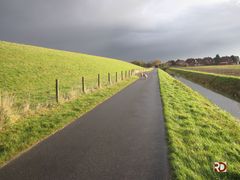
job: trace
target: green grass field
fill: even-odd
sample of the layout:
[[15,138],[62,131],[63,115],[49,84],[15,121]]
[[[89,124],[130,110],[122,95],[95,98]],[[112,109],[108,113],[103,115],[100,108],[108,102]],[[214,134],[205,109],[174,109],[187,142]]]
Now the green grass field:
[[119,82],[118,84],[101,89],[92,93],[87,94],[75,100],[67,102],[58,106],[53,109],[50,109],[46,111],[39,112],[32,116],[26,118],[13,124],[10,124],[0,131],[0,167],[17,155],[21,152],[26,150],[40,141],[64,127],[75,119],[79,118],[87,112],[91,110],[95,107],[102,102],[106,100],[121,90],[135,81],[138,77],[134,77],[124,81]]
[[[171,164],[173,176],[173,179],[221,179],[240,179],[240,123],[228,113],[224,111],[199,94],[172,77],[162,70],[159,70],[160,88],[163,104],[164,113],[166,124],[168,137],[169,151],[169,157]],[[221,161],[227,162],[228,166],[227,173],[217,173],[213,171],[213,163]]]
[[219,65],[215,66],[201,66],[191,67],[187,67],[184,69],[188,69],[198,71],[213,73],[226,75],[239,76],[240,76],[240,65]]
[[240,102],[240,77],[227,75],[217,74],[204,72],[198,71],[190,70],[179,68],[171,68],[167,70],[169,71],[168,72],[179,75],[187,79],[202,85],[205,87],[222,94],[228,97]]
[[140,67],[134,65],[123,61],[107,58],[77,53],[63,51],[31,46],[0,41],[0,77],[1,107],[5,107],[5,111],[1,110],[0,113],[0,126],[1,128],[1,123],[4,124],[2,119],[9,119],[8,116],[12,116],[9,118],[14,121],[24,114],[31,113],[37,109],[42,109],[50,107],[55,103],[55,79],[59,79],[60,85],[60,96],[63,101],[81,96],[81,79],[83,75],[85,78],[86,88],[90,91],[96,89],[97,83],[97,76],[100,74],[102,86],[106,86],[108,81],[107,79],[108,73],[111,73],[112,82],[115,82],[116,71],[118,75],[119,82],[122,70],[125,76],[125,71],[136,69],[140,69]]
[[[142,68],[126,62],[114,59],[100,57],[77,53],[49,49],[0,41],[0,89],[1,93],[0,116],[0,166],[10,160],[14,157],[65,126],[92,109],[136,80],[136,76],[129,77],[129,73],[125,78],[125,73],[131,70],[143,70]],[[59,79],[60,85],[60,102],[58,105],[55,100],[55,79]],[[86,93],[82,93],[82,88],[81,79],[83,75],[85,78]],[[99,73],[101,80],[101,88],[97,88],[97,79]],[[111,73],[111,84],[108,83],[108,73]],[[123,81],[120,73],[123,72]],[[116,71],[118,74],[116,83]]]
[[200,66],[186,67],[188,68],[192,69],[190,68],[197,69],[203,69],[207,68],[212,69],[212,68],[219,69],[240,69],[240,65],[213,65],[209,66]]

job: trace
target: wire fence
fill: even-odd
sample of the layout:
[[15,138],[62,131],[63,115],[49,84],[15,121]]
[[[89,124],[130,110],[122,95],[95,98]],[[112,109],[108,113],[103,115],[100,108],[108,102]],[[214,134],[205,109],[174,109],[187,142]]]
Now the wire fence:
[[93,76],[85,76],[79,77],[79,81],[71,85],[67,83],[60,79],[56,79],[55,81],[49,83],[49,86],[37,89],[33,89],[27,88],[21,92],[9,92],[2,90],[0,93],[0,128],[2,122],[11,119],[17,118],[29,112],[32,112],[46,108],[50,108],[56,106],[57,104],[66,102],[77,98],[85,94],[93,92],[101,88],[107,87],[113,85],[130,78],[135,75],[139,73],[139,70],[131,69],[133,70],[128,70],[120,71],[112,73],[100,73]]

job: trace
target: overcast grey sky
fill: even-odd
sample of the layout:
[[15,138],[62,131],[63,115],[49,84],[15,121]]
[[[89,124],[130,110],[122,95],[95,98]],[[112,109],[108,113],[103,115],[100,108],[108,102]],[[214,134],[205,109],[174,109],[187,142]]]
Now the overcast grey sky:
[[221,55],[240,55],[240,0],[98,0],[0,0],[0,40],[10,41],[36,45],[59,49],[68,50],[128,60],[152,60],[158,58],[165,60],[192,57],[214,56],[218,53]]

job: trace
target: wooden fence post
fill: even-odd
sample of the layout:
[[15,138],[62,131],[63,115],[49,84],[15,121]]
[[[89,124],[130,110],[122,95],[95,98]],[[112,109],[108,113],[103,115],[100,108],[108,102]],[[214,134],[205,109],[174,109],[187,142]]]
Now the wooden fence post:
[[123,71],[121,71],[121,79],[123,82]]
[[108,75],[108,83],[111,84],[111,76],[109,72]]
[[125,71],[125,79],[127,79],[127,71]]
[[118,73],[116,71],[116,84],[118,81]]
[[102,87],[101,86],[100,78],[100,74],[98,74],[98,88]]
[[56,79],[56,102],[59,103],[59,81],[60,80]]
[[1,99],[1,107],[3,107],[3,91],[0,91],[1,95],[0,97]]
[[85,93],[85,80],[83,76],[82,79],[82,92]]

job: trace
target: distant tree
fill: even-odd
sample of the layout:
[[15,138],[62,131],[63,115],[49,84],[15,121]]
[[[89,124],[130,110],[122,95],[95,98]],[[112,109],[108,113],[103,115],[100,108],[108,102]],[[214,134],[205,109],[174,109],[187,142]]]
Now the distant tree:
[[161,63],[161,61],[160,60],[156,60],[152,62],[152,66],[159,67]]
[[221,56],[220,58],[219,54],[217,54],[214,59],[215,64],[219,64],[221,60]]
[[132,61],[131,63],[139,66],[146,67],[154,67],[152,66],[159,67],[161,63],[161,61],[160,60],[156,60],[151,62],[135,61]]
[[152,63],[151,62],[147,63],[142,61],[133,61],[130,63],[143,67],[152,67]]
[[238,64],[239,64],[239,56],[234,56],[233,54],[230,58],[232,59],[233,63]]
[[150,62],[149,62],[145,64],[145,67],[150,68],[148,67],[152,67],[152,63]]
[[131,63],[136,65],[144,67],[145,63],[141,61],[132,61]]

